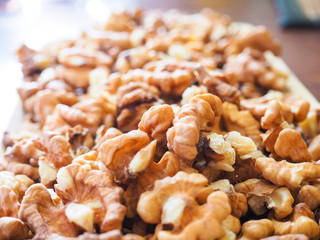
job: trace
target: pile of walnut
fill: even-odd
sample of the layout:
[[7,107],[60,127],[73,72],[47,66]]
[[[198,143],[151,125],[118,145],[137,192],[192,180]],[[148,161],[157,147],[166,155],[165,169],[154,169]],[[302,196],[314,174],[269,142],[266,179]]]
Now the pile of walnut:
[[265,51],[271,51],[275,55],[281,54],[279,45],[264,27],[242,28],[227,17],[205,8],[201,13],[189,15],[175,11],[161,12],[154,11],[112,14],[105,25],[86,32],[78,39],[50,44],[38,52],[23,46],[16,52],[23,66],[25,81],[18,91],[27,116],[41,128],[41,135],[5,136],[5,160],[0,173],[0,239],[85,239],[94,240],[187,239],[191,240],[236,239],[247,240],[266,239],[319,239],[320,191],[320,147],[320,111],[311,108],[309,103],[288,94],[286,90],[287,74],[274,66],[265,57]]

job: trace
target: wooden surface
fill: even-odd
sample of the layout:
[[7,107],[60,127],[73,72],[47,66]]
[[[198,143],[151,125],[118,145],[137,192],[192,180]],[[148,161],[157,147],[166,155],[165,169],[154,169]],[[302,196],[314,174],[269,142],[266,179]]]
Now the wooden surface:
[[[132,9],[138,6],[147,9],[155,8],[164,9],[176,8],[189,12],[196,12],[205,7],[209,7],[215,9],[220,12],[230,15],[235,21],[242,21],[258,25],[264,25],[268,27],[275,37],[279,39],[283,46],[283,52],[282,56],[284,60],[291,69],[317,99],[320,100],[320,29],[288,29],[284,30],[279,26],[277,12],[273,0],[156,0],[83,0],[60,0],[42,1],[41,6],[35,4],[42,0],[32,0],[22,6],[18,6],[16,11],[6,12],[0,7],[0,68],[10,60],[14,59],[12,54],[15,48],[25,41],[33,42],[33,46],[42,41],[54,40],[56,35],[65,36],[72,32],[86,28],[90,25],[90,14],[87,13],[91,11],[91,16],[101,14],[104,9],[100,6],[103,2],[108,9],[118,9],[124,8]],[[2,68],[8,72],[8,66]],[[91,9],[94,4],[97,9]]]

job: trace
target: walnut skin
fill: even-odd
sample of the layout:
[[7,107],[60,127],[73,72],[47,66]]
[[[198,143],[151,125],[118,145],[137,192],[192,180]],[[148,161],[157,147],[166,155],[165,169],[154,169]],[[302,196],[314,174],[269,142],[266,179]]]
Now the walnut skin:
[[[99,160],[104,163],[107,168],[114,173],[116,180],[120,182],[125,183],[131,175],[135,176],[137,172],[143,171],[147,168],[150,161],[153,161],[154,154],[156,145],[156,141],[150,143],[149,137],[146,133],[139,130],[134,130],[132,131],[107,140],[103,143],[101,145],[98,151],[99,152],[98,159]],[[132,163],[132,169],[129,168]],[[137,166],[137,169],[134,167]]]
[[41,142],[37,139],[23,139],[15,144],[10,150],[6,152],[4,157],[7,162],[7,169],[15,174],[23,174],[29,177],[34,180],[39,179],[38,166],[38,161],[40,157],[45,155],[45,149]]
[[[120,229],[121,225],[126,209],[120,202],[122,197],[123,190],[119,187],[117,187],[113,181],[113,176],[111,173],[98,170],[91,169],[90,165],[86,164],[82,165],[78,163],[74,163],[62,168],[58,171],[57,178],[57,184],[54,186],[56,191],[64,203],[69,203],[66,212],[69,219],[68,210],[71,203],[74,204],[74,208],[82,207],[77,205],[83,205],[89,208],[88,211],[93,211],[93,224],[98,224],[101,232],[106,232],[115,229]],[[89,226],[89,229],[93,230],[93,225]],[[72,212],[70,209],[70,213],[72,216]]]
[[132,217],[136,215],[136,211],[137,205],[140,195],[144,192],[152,189],[156,180],[162,179],[166,177],[171,177],[175,175],[180,169],[180,161],[174,154],[170,152],[166,152],[162,157],[158,163],[151,161],[147,167],[143,172],[139,173],[136,179],[131,180],[128,184],[127,190],[124,194],[124,198],[127,208],[127,216]]
[[221,115],[221,102],[219,98],[211,94],[200,94],[202,95],[197,95],[191,99],[189,104],[185,104],[179,111],[173,122],[173,126],[167,132],[167,136],[168,146],[169,150],[174,152],[182,161],[186,166],[192,166],[194,160],[198,152],[196,146],[199,140],[201,130],[210,131],[217,120],[216,118]]
[[35,234],[34,239],[44,239],[48,238],[51,234],[56,233],[56,234],[68,237],[75,237],[78,235],[79,231],[75,225],[69,221],[65,213],[65,207],[56,205],[52,199],[50,194],[43,184],[34,184],[28,189],[24,198],[23,198],[19,212],[19,218],[27,223]]
[[313,210],[317,208],[320,204],[320,184],[319,182],[316,182],[308,184],[302,186],[298,193],[297,198],[298,202],[305,203],[309,206],[311,210]]
[[320,134],[317,135],[317,136],[312,139],[309,145],[308,149],[311,155],[311,159],[314,161],[320,160]]
[[302,234],[284,234],[286,235],[278,236],[280,235],[268,237],[267,237],[260,240],[308,240],[308,237],[306,235]]
[[255,143],[258,147],[262,146],[262,143],[260,139],[260,126],[259,122],[255,119],[249,111],[242,111],[244,110],[239,111],[237,106],[228,102],[224,102],[223,105],[223,112],[222,117],[228,131],[236,131],[240,133],[241,135],[250,137]]
[[[180,172],[171,178],[168,177],[164,179],[156,181],[153,190],[142,194],[138,203],[138,212],[144,221],[151,223],[159,223],[156,232],[157,239],[197,239],[201,236],[202,239],[214,239],[224,237],[225,231],[222,226],[223,220],[227,218],[231,211],[227,195],[221,191],[215,192],[209,195],[205,204],[199,206],[195,199],[207,182],[206,178],[199,174],[189,174]],[[172,230],[166,231],[165,226],[170,226]],[[210,230],[213,227],[215,231]],[[214,210],[214,211],[207,210],[209,209]],[[211,226],[209,229],[207,226]]]
[[260,170],[262,174],[265,179],[270,181],[278,186],[285,186],[290,189],[294,189],[300,186],[302,181],[315,180],[320,177],[320,163],[316,162],[296,163],[290,163],[284,160],[278,162],[271,158],[267,158],[263,157],[256,160],[256,167]]
[[266,212],[265,204],[268,209],[273,209],[276,219],[282,219],[292,213],[292,206],[294,199],[290,192],[287,188],[283,187],[278,188],[278,187],[273,185],[262,179],[250,179],[235,185],[235,191],[245,194],[248,199],[248,204],[252,210],[256,215],[260,215]]

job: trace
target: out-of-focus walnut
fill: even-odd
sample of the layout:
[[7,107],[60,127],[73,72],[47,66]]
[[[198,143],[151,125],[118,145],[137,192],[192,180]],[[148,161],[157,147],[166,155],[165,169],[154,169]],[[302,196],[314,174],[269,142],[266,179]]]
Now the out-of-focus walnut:
[[118,56],[116,61],[115,66],[118,71],[122,73],[127,73],[131,69],[142,68],[145,64],[146,63],[150,61],[154,61],[158,60],[157,52],[150,50],[149,50],[144,47],[140,46],[141,47],[133,48],[129,49],[121,52]]
[[157,143],[163,145],[161,146],[166,146],[167,141],[166,138],[166,133],[168,129],[172,126],[172,122],[174,118],[174,113],[172,107],[169,105],[157,105],[159,106],[154,106],[150,108],[147,112],[144,113],[138,126],[139,130],[146,132],[149,136],[151,138],[157,140]]
[[[260,91],[256,85],[254,83],[250,82],[244,82],[240,84],[240,88],[239,89],[241,93],[242,96],[247,99],[256,98],[261,96],[262,95]],[[241,107],[241,103],[243,100],[240,101],[240,105]]]
[[175,175],[180,169],[180,161],[174,154],[170,152],[166,152],[158,163],[151,161],[145,171],[139,173],[136,179],[131,180],[128,184],[127,190],[124,194],[124,198],[127,208],[127,216],[131,217],[135,216],[136,212],[137,204],[141,194],[146,191],[148,191],[152,189],[155,181],[162,179],[166,177],[171,177]]
[[12,217],[1,217],[0,220],[0,239],[5,240],[10,240],[14,239],[15,240],[21,240],[28,239],[32,236],[30,235],[28,226],[22,221],[20,219]]
[[223,120],[228,131],[236,131],[240,133],[241,133],[241,135],[250,137],[254,142],[257,146],[259,149],[262,145],[262,143],[260,137],[261,132],[260,131],[260,126],[259,122],[255,119],[249,111],[241,110],[240,112],[237,106],[228,102],[224,102],[223,105],[223,115],[222,113]]
[[99,51],[95,51],[95,52],[82,48],[77,47],[73,47],[71,48],[66,48],[62,50],[58,53],[58,62],[63,65],[69,68],[94,68],[99,66],[103,67],[107,67],[111,66],[112,62],[112,58],[108,55],[104,53]]
[[61,167],[66,166],[71,163],[73,158],[71,154],[71,147],[69,143],[66,138],[60,135],[55,135],[48,139],[45,145],[47,149],[47,155],[40,157],[38,162],[39,168],[39,172],[41,183],[48,186],[56,180],[56,176],[58,171]]
[[104,30],[111,31],[116,31],[123,32],[121,31],[131,32],[135,27],[136,23],[135,21],[139,19],[135,19],[137,12],[133,13],[130,13],[126,11],[121,11],[123,12],[115,13],[111,13],[104,25]]
[[249,48],[245,48],[240,54],[236,55],[232,55],[228,57],[226,63],[223,68],[225,73],[229,75],[236,75],[239,82],[251,82],[256,83],[263,87],[267,89],[284,90],[286,86],[288,75],[278,69],[275,69],[271,66],[269,64],[264,57],[263,53],[259,51]]
[[117,94],[117,126],[120,130],[124,132],[128,132],[132,130],[137,129],[138,124],[140,121],[143,114],[159,100],[159,91],[154,87],[142,82],[132,82],[127,85],[125,85],[119,88]]
[[258,240],[272,235],[274,231],[274,229],[273,222],[268,219],[262,219],[260,220],[252,220],[245,222],[242,226],[241,231],[239,236],[239,240]]
[[181,104],[183,105],[189,103],[190,99],[197,95],[202,94],[208,93],[208,89],[204,86],[200,86],[192,85],[193,86],[189,87],[183,92],[182,97]]
[[298,193],[297,198],[298,202],[304,203],[308,205],[312,211],[313,210],[316,209],[320,204],[320,183],[318,182],[313,182],[302,186]]
[[291,194],[289,190],[285,187],[278,187],[273,185],[262,179],[250,179],[243,182],[235,185],[235,191],[243,193],[247,197],[249,206],[256,215],[263,215],[266,211],[266,207],[274,210],[275,217],[278,219],[282,219],[292,213],[292,206],[294,199]]
[[195,79],[194,74],[190,71],[182,69],[176,69],[172,71],[167,71],[159,70],[155,69],[155,71],[151,71],[142,69],[134,69],[129,71],[121,76],[122,81],[126,83],[133,82],[143,82],[156,87],[160,90],[163,94],[173,96],[178,96],[182,94],[186,88],[190,86],[190,85]]
[[166,239],[170,238],[181,239],[197,239],[200,237],[203,239],[215,239],[223,237],[225,234],[222,223],[227,217],[231,211],[227,195],[220,191],[211,193],[208,197],[206,204],[200,205],[196,202],[196,198],[207,183],[207,179],[200,174],[188,174],[183,172],[179,172],[173,177],[168,177],[164,179],[156,181],[153,190],[142,194],[139,200],[137,210],[140,216],[145,222],[158,224],[156,231],[156,237],[159,239]]
[[290,163],[285,160],[278,162],[271,158],[261,157],[256,160],[256,167],[260,170],[262,174],[265,179],[270,181],[278,186],[285,186],[290,189],[294,189],[300,187],[302,181],[312,181],[320,178],[320,163],[318,162],[294,163]]
[[82,125],[76,125],[76,126],[67,130],[66,135],[67,141],[69,142],[72,149],[75,154],[76,156],[77,154],[77,152],[86,151],[87,151],[92,148],[94,144],[94,140],[88,129],[83,127]]
[[320,160],[320,134],[317,135],[317,136],[312,139],[309,145],[308,149],[311,155],[311,159],[314,161]]
[[30,48],[25,45],[23,45],[16,51],[16,55],[17,55],[19,60],[22,64],[22,70],[24,74],[25,77],[31,77],[38,74],[43,70],[51,65],[55,65],[55,58],[52,54],[43,52],[37,52],[34,50]]
[[316,136],[316,135],[320,133],[320,118],[315,110],[310,110],[305,120],[299,123],[298,125],[302,132],[305,137],[312,138]]
[[30,178],[25,175],[14,175],[13,173],[6,171],[1,171],[0,174],[0,186],[5,186],[11,188],[14,192],[14,194],[16,198],[20,203],[21,201],[23,196],[28,187],[34,183]]
[[76,104],[71,107],[66,105],[58,104],[55,109],[55,112],[50,116],[47,119],[43,129],[45,131],[56,131],[58,130],[62,131],[80,124],[84,127],[89,129],[92,136],[95,136],[96,131],[99,126],[104,123],[107,113],[102,104],[99,100],[93,98],[89,98],[83,100]]
[[[56,191],[64,203],[68,203],[66,210],[67,218],[86,230],[92,232],[95,224],[99,225],[101,232],[106,232],[115,229],[120,229],[126,209],[120,202],[122,197],[123,190],[113,182],[113,175],[110,173],[92,169],[89,164],[82,165],[78,163],[73,163],[60,169],[57,174],[57,184],[54,186]],[[87,220],[84,216],[80,218],[75,212],[82,210],[90,215]],[[83,223],[83,221],[87,221],[87,223]]]
[[278,236],[280,235],[274,236],[263,238],[260,240],[307,240],[309,239],[306,235],[302,234],[284,234],[286,235]]
[[29,177],[34,180],[39,179],[38,166],[38,161],[40,157],[45,155],[45,149],[41,142],[38,139],[33,138],[29,139],[24,139],[18,142],[10,149],[8,149],[4,156],[7,163],[7,170],[15,174],[23,174]]
[[223,179],[212,183],[207,187],[203,190],[203,192],[199,195],[197,200],[200,202],[205,202],[208,195],[214,191],[221,191],[225,192],[228,196],[229,198],[229,202],[232,210],[231,214],[237,218],[239,218],[245,215],[246,214],[248,209],[247,200],[244,194],[235,191],[234,186],[230,183],[228,179]]
[[3,185],[1,186],[0,187],[0,218],[3,217],[7,216],[8,217],[18,217],[18,212],[20,207],[20,203],[18,201],[17,196],[13,190],[8,186],[4,185]]
[[[271,89],[268,93],[261,97],[248,99],[243,99],[239,102],[242,109],[249,110],[253,115],[259,119],[265,115],[268,108],[272,105],[274,101],[277,101],[279,106],[277,106],[279,113],[283,116],[276,120],[282,122],[282,118],[290,123],[294,120],[297,122],[303,121],[307,117],[310,107],[310,103],[307,101],[296,97],[285,95],[280,92],[276,91],[271,91]],[[268,127],[264,127],[268,129]]]
[[274,235],[295,234],[302,234],[306,235],[309,239],[318,239],[320,232],[318,224],[314,221],[314,216],[312,212],[309,207],[305,204],[301,203],[295,206],[292,214],[289,220],[284,222],[278,221],[271,218],[274,225]]
[[279,55],[281,52],[281,47],[278,41],[274,39],[273,38],[270,32],[266,27],[262,26],[258,26],[254,28],[247,32],[241,33],[241,32],[236,35],[235,43],[238,47],[239,49],[243,49],[247,47],[253,48],[258,50],[262,52],[268,50],[272,51],[275,55]]
[[[103,143],[107,140],[121,135],[122,134],[124,133],[119,130],[119,129],[112,127],[107,129],[106,131],[104,127],[103,128],[102,132],[97,134],[96,140],[95,140],[97,144],[96,145],[94,148],[97,149],[99,149],[102,144]],[[99,132],[99,129],[98,130]]]
[[208,92],[216,95],[224,102],[226,101],[238,104],[240,100],[240,94],[239,90],[235,87],[226,83],[215,77],[210,75],[203,67],[196,67],[196,72],[198,76],[200,84],[206,86],[208,90]]
[[22,201],[21,206],[19,212],[19,218],[23,221],[27,223],[35,234],[34,239],[44,239],[48,238],[51,234],[55,233],[62,236],[71,237],[76,237],[80,231],[73,223],[69,221],[65,213],[65,206],[57,206],[54,201],[53,201],[49,192],[45,186],[41,184],[34,184],[27,190],[25,195]]
[[223,228],[227,231],[229,231],[235,234],[235,237],[240,232],[241,226],[240,220],[236,217],[232,216],[234,215],[229,215],[223,222]]
[[153,161],[153,157],[155,152],[156,145],[156,141],[150,142],[148,135],[144,132],[139,130],[134,130],[132,131],[107,140],[103,143],[101,145],[98,151],[99,152],[98,159],[105,164],[108,169],[114,173],[116,180],[125,183],[129,177],[133,177],[140,172],[144,171],[148,166],[151,161]]

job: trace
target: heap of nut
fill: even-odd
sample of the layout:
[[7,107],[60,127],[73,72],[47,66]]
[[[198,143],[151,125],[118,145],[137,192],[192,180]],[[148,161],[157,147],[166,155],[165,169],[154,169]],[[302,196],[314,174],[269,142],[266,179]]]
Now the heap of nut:
[[112,13],[105,24],[83,33],[80,38],[49,44],[37,52],[24,45],[16,52],[23,67],[24,82],[18,90],[27,118],[39,127],[40,133],[11,135],[7,133],[4,138],[5,152],[0,174],[0,239],[48,239],[67,240],[78,239],[101,240],[181,239],[198,240],[228,239],[255,240],[285,240],[319,239],[320,193],[320,148],[320,111],[310,106],[308,102],[293,96],[287,91],[288,74],[268,60],[266,52],[280,55],[280,45],[265,27],[242,28],[228,17],[207,9],[195,14],[186,14],[176,11],[143,11]]

